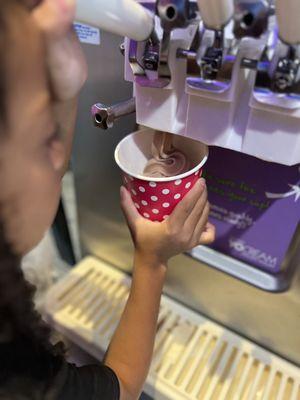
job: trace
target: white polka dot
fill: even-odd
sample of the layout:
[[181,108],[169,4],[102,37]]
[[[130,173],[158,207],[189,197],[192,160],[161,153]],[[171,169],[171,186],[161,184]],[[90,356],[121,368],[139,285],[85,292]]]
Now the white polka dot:
[[146,191],[144,187],[140,186],[139,189],[140,192],[144,193]]
[[182,180],[180,179],[175,181],[175,185],[178,186],[182,183]]
[[158,197],[157,196],[153,196],[152,195],[151,200],[155,202],[158,201]]
[[137,193],[133,188],[131,191],[134,196],[138,195],[137,194]]
[[159,210],[155,209],[152,210],[153,214],[159,214]]
[[166,215],[162,218],[165,220],[169,218],[169,217],[170,216]]
[[144,213],[143,216],[146,218],[150,218],[150,215],[148,213]]
[[170,190],[168,189],[163,189],[162,192],[164,195],[168,195],[170,192]]
[[166,208],[170,207],[170,204],[168,203],[163,203],[163,207]]
[[147,206],[148,204],[148,202],[144,200],[141,201],[143,202],[141,202],[143,206]]
[[173,198],[177,200],[181,198],[181,194],[177,194],[174,196],[175,197]]
[[138,209],[140,209],[140,205],[137,203],[135,203],[135,207]]
[[155,187],[158,185],[154,182],[150,182],[149,185],[149,186],[154,188]]
[[186,184],[185,187],[187,189],[189,189],[191,186],[191,182],[190,182]]

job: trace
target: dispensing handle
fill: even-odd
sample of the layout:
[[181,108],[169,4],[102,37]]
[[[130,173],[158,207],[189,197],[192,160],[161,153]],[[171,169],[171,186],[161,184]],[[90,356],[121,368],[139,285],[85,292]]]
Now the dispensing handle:
[[96,127],[106,130],[111,128],[114,126],[114,122],[121,117],[126,116],[132,114],[136,112],[136,102],[135,98],[133,98],[117,104],[111,106],[107,106],[101,103],[95,104],[92,108],[92,116]]
[[279,35],[282,41],[290,45],[295,45],[300,44],[300,23],[299,25],[300,17],[300,0],[276,0],[276,11],[279,29]]
[[224,28],[234,15],[234,0],[197,0],[201,16],[206,27],[210,29],[216,30],[220,30]]
[[124,36],[137,41],[144,41],[150,37],[154,28],[154,16],[134,0],[77,0],[76,20],[89,24],[118,35]]

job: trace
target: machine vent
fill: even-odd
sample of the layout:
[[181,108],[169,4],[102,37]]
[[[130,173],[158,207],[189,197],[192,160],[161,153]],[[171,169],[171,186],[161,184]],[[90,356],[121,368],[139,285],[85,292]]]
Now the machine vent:
[[[300,369],[280,358],[164,296],[162,302],[159,318],[155,348],[151,371],[145,388],[146,392],[156,400],[168,399],[173,400],[181,399],[192,400],[300,400]],[[102,356],[117,325],[129,293],[130,277],[93,258],[86,258],[60,282],[51,289],[46,301],[46,317],[55,327],[73,341],[96,357]]]

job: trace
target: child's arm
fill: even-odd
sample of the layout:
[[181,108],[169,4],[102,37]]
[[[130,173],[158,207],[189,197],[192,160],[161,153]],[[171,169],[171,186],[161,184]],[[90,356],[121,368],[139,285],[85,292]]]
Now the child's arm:
[[170,218],[162,223],[153,223],[141,217],[135,208],[129,193],[123,187],[121,191],[121,202],[135,245],[135,253],[133,279],[130,295],[119,325],[113,338],[108,351],[105,363],[114,370],[119,379],[121,387],[121,400],[137,400],[141,392],[149,370],[152,356],[161,296],[167,270],[167,263],[170,258],[182,252],[187,251],[200,244],[209,243],[214,240],[215,233],[213,227],[207,223],[209,211],[205,181],[201,180],[177,207]]
[[112,368],[118,377],[121,385],[121,400],[127,400],[138,399],[147,376],[152,356],[155,334],[161,295],[166,273],[166,266],[162,264],[158,265],[144,264],[138,255],[135,261],[133,280],[130,296],[125,309],[120,323],[111,343],[106,359],[105,364]]

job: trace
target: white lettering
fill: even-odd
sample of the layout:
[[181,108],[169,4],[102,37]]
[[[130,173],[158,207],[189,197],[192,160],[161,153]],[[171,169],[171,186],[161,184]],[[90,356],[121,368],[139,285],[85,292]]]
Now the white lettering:
[[240,239],[231,238],[229,241],[230,248],[239,253],[246,258],[262,264],[270,268],[276,268],[277,263],[278,261],[277,257],[273,257],[272,255],[267,254],[264,252],[249,245],[244,241]]

